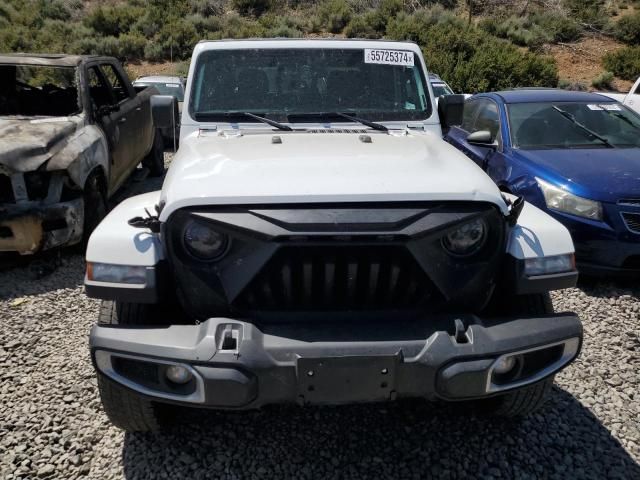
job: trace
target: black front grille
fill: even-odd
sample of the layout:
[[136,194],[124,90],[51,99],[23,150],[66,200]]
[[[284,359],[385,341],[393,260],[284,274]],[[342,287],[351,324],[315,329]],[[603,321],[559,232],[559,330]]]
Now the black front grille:
[[11,182],[10,177],[6,175],[0,174],[0,203],[14,203],[15,201],[13,190]]
[[640,233],[640,213],[628,213],[626,212],[621,214],[624,221],[626,225],[629,230],[635,233]]
[[232,305],[243,310],[326,310],[409,309],[418,308],[425,309],[437,302],[439,296],[435,287],[404,246],[308,246],[290,246],[281,248],[249,284]]
[[619,206],[620,205],[639,206],[640,206],[640,199],[622,199],[618,201]]

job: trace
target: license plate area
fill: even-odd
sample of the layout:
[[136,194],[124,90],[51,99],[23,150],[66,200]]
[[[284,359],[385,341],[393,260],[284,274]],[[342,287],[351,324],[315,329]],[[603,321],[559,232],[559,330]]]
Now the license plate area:
[[399,361],[397,356],[348,356],[344,357],[316,358],[299,358],[297,362],[298,376],[298,390],[299,398],[303,403],[314,404],[334,404],[375,401],[384,401],[392,399],[395,394],[395,385],[397,366]]

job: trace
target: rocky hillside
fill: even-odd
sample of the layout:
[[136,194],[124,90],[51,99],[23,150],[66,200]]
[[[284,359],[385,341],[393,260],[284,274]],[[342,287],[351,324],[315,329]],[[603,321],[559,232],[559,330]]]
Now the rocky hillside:
[[200,39],[209,38],[342,36],[346,37],[408,39],[421,44],[430,68],[445,78],[458,90],[468,92],[528,85],[587,89],[592,88],[625,90],[640,71],[640,1],[624,0],[147,0],[4,0],[0,5],[0,51],[36,51],[109,54],[126,61],[131,74],[185,72],[192,47]]

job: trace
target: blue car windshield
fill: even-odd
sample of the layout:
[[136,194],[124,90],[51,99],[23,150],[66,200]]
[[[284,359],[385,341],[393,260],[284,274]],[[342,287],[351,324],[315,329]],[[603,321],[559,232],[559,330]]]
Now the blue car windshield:
[[189,114],[198,121],[223,121],[256,122],[253,118],[241,116],[245,112],[268,117],[278,121],[301,122],[318,122],[323,114],[334,112],[346,113],[372,121],[392,121],[423,120],[429,117],[431,112],[425,77],[418,57],[411,51],[322,48],[265,48],[261,49],[231,49],[206,51],[199,55],[194,72],[192,99],[189,106]]
[[591,103],[575,102],[533,103],[510,104],[507,106],[512,145],[516,148],[525,149],[601,148],[640,148],[640,116],[616,102]]

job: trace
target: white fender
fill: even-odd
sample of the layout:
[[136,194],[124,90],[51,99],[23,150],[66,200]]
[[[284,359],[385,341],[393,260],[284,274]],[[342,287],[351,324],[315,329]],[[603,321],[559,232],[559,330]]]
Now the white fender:
[[[512,230],[507,246],[507,253],[518,259],[534,258],[561,255],[574,253],[574,246],[570,233],[566,227],[542,210],[527,202],[526,201],[516,225]],[[504,195],[513,201],[518,197],[508,194]]]
[[154,266],[164,258],[164,250],[158,235],[150,233],[147,229],[136,228],[127,224],[128,220],[136,216],[146,217],[145,207],[151,213],[155,212],[155,205],[159,202],[160,190],[132,197],[122,202],[114,208],[92,233],[87,246],[86,258],[87,262],[104,263],[118,265],[143,266]]

